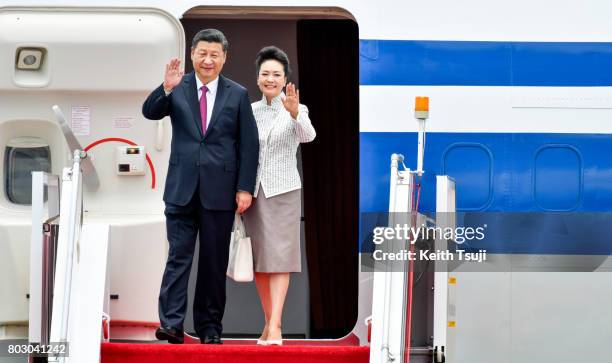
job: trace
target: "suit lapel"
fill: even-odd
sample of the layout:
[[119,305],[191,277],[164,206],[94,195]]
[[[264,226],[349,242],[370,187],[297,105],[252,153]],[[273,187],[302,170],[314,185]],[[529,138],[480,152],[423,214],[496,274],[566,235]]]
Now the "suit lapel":
[[195,72],[192,72],[190,76],[186,78],[185,83],[186,90],[185,91],[187,98],[187,102],[191,110],[193,115],[193,119],[195,123],[200,136],[202,136],[202,123],[200,110],[199,105],[199,101],[197,91],[197,85],[195,77],[196,77]]
[[209,134],[212,127],[214,127],[218,117],[222,110],[225,104],[230,92],[229,88],[230,86],[225,80],[223,76],[219,75],[219,78],[217,92],[215,99],[213,110],[204,138]]

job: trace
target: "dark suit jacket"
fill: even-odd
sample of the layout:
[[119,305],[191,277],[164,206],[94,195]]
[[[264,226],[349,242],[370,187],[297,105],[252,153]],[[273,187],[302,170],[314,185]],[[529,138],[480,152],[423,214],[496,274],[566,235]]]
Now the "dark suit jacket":
[[220,75],[213,112],[204,135],[202,133],[201,118],[197,93],[195,72],[183,76],[182,82],[174,88],[170,94],[166,96],[162,85],[153,91],[144,102],[142,110],[144,116],[149,119],[158,120],[170,115],[172,126],[172,137],[170,161],[163,199],[166,202],[179,205],[186,205],[190,201],[199,184],[200,200],[204,208],[214,210],[232,210],[236,208],[235,197],[238,190],[254,193],[259,151],[258,132],[246,88]]

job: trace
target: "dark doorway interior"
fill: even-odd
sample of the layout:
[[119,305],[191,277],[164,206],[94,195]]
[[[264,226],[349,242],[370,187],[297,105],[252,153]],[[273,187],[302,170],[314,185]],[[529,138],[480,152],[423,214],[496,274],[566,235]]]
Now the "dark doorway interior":
[[301,91],[303,102],[311,107],[316,114],[313,118],[318,135],[316,147],[302,149],[303,167],[307,251],[310,277],[311,335],[315,337],[340,337],[350,332],[355,325],[357,314],[358,276],[358,188],[359,134],[358,33],[357,24],[349,20],[300,20],[297,27],[298,58],[300,65]]
[[[311,338],[341,338],[350,332],[356,323],[358,300],[358,183],[359,143],[359,81],[358,68],[359,50],[357,25],[353,20],[330,19],[266,19],[230,18],[191,16],[187,13],[181,21],[185,30],[187,51],[184,71],[190,72],[192,68],[189,52],[192,37],[199,29],[216,28],[224,32],[230,43],[228,58],[223,70],[223,74],[247,87],[252,101],[257,100],[262,96],[256,85],[254,59],[259,49],[267,45],[275,45],[287,51],[292,63],[293,74],[290,80],[300,88],[301,102],[309,107],[311,120],[317,132],[317,140],[301,147],[305,247],[307,263],[306,292],[289,292],[308,300],[306,315],[308,330],[303,336]],[[255,299],[241,303],[254,305],[259,310],[259,302]],[[291,302],[291,296],[288,296],[285,311]],[[284,319],[297,318],[285,314]]]

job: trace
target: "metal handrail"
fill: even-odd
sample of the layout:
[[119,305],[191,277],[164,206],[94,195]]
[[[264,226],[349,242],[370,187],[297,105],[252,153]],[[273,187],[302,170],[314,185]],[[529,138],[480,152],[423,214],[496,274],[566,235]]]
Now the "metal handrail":
[[[49,344],[51,303],[54,273],[55,241],[56,235],[45,232],[45,228],[59,216],[59,201],[60,197],[58,176],[36,170],[32,175],[32,220],[30,250],[30,290],[29,313],[29,342],[33,344]],[[45,190],[47,195],[47,204],[44,200]]]

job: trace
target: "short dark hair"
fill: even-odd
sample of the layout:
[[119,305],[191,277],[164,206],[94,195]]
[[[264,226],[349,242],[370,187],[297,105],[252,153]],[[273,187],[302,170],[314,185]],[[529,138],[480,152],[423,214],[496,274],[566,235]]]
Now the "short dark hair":
[[259,75],[260,68],[263,63],[268,60],[275,60],[283,65],[286,77],[289,78],[291,71],[289,59],[287,55],[284,51],[279,48],[275,46],[266,46],[259,51],[256,57],[255,63],[257,75]]
[[194,37],[192,41],[192,46],[191,44],[192,49],[197,47],[197,44],[201,41],[217,43],[220,43],[224,52],[228,52],[227,51],[229,44],[224,34],[220,31],[216,29],[205,29],[198,32]]

